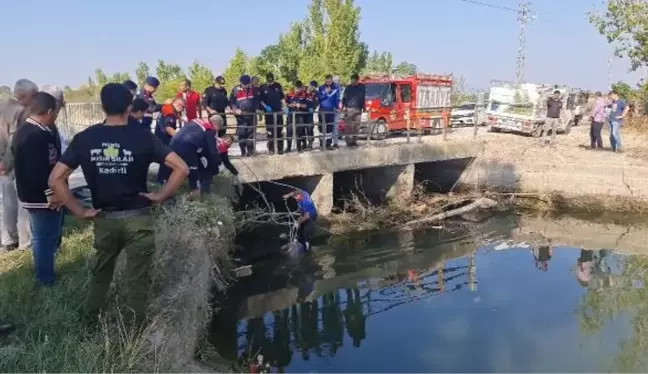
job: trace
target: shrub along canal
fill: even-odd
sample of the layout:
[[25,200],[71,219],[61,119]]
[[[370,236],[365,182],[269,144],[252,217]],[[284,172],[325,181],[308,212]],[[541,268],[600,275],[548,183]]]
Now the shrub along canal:
[[[266,260],[255,265],[253,275],[239,280],[231,289],[211,324],[208,339],[221,356],[239,368],[259,353],[277,370],[289,372],[494,372],[498,371],[541,372],[648,371],[648,293],[645,286],[648,276],[648,257],[639,254],[648,234],[645,228],[586,222],[567,217],[541,218],[516,214],[503,214],[480,223],[470,223],[443,230],[366,232],[333,238],[319,245],[297,265],[278,260]],[[627,247],[612,250],[610,243]]]

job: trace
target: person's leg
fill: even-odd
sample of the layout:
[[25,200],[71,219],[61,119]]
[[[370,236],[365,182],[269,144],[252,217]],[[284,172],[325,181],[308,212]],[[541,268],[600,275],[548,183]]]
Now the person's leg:
[[18,232],[17,228],[18,210],[18,203],[16,190],[12,174],[7,174],[9,175],[0,176],[0,182],[2,190],[2,208],[1,231],[0,236],[3,247],[16,247],[18,244]]
[[218,130],[218,136],[221,137],[225,136],[227,132],[227,116],[224,114],[222,114],[221,117],[223,120],[222,128]]
[[243,118],[239,117],[238,119],[237,117],[237,124],[236,133],[240,150],[241,152],[241,156],[244,157],[247,155],[247,150],[246,143],[247,139],[246,124],[245,120]]
[[200,185],[201,193],[204,194],[209,194],[211,191],[211,184],[213,177],[213,176],[205,171],[205,172],[201,173],[200,178]]
[[317,114],[318,118],[318,127],[320,143],[320,147],[324,148],[326,145],[327,139],[326,141],[327,130],[325,114],[322,111]]
[[332,143],[333,147],[337,148],[338,147],[339,133],[339,126],[338,126],[340,119],[340,113],[336,111],[334,114],[334,120],[332,135]]
[[293,142],[293,138],[295,131],[293,127],[293,123],[295,122],[296,124],[296,117],[291,114],[293,113],[289,113],[287,119],[286,140],[286,152],[290,152],[292,148]]
[[333,137],[335,133],[334,129],[338,126],[335,122],[336,117],[335,113],[325,113],[324,117],[326,137],[326,147],[329,148],[332,146]]
[[311,245],[312,237],[314,233],[315,227],[314,221],[311,219],[309,219],[304,222],[300,224],[297,234],[297,239],[303,246],[306,251],[311,250]]
[[284,144],[283,138],[283,134],[284,118],[283,113],[278,113],[277,116],[276,120],[277,120],[276,124],[275,135],[277,139],[277,151],[279,154],[283,154]]
[[29,214],[27,210],[21,206],[18,206],[18,215],[17,224],[18,236],[19,240],[18,247],[20,249],[27,249],[32,246],[32,233],[30,221]]
[[252,115],[248,117],[247,143],[247,151],[249,156],[255,155],[256,151],[256,146],[255,141],[256,137],[257,129],[258,116]]
[[267,114],[264,116],[265,128],[266,126],[267,142],[267,148],[270,155],[275,153],[274,141],[276,132],[276,123],[272,114]]
[[621,122],[616,122],[614,135],[615,137],[616,145],[616,149],[617,151],[621,151],[622,149],[622,144],[620,131],[621,129]]
[[595,129],[596,123],[593,121],[592,120],[590,127],[590,148],[592,149],[596,148],[596,142]]
[[543,135],[542,139],[546,144],[549,140],[549,131],[552,125],[552,118],[547,117],[544,123],[543,128]]
[[60,211],[45,209],[34,209],[27,211],[30,217],[31,227],[33,235],[33,254],[35,273],[37,281],[41,284],[47,286],[54,285],[56,279],[54,266],[55,258],[62,231],[61,220],[63,213]]
[[601,135],[603,123],[601,122],[594,122],[594,136],[595,144],[597,148],[603,148],[602,133]]
[[96,318],[99,314],[106,306],[106,297],[110,287],[113,277],[116,261],[122,249],[124,240],[122,220],[101,218],[95,218],[93,222],[94,246],[96,252],[94,264],[91,269],[91,278],[88,287],[88,292],[85,304],[85,310],[89,317]]
[[553,119],[552,123],[552,127],[551,142],[553,144],[555,143],[556,135],[557,135],[557,131],[560,120],[561,119]]
[[155,251],[154,228],[154,223],[152,215],[133,218],[124,221],[125,239],[124,251],[126,251],[127,259],[126,277],[128,292],[126,299],[126,305],[133,311],[136,323],[141,324],[145,320],[147,304],[147,296],[150,284],[150,280],[153,257]]
[[610,135],[609,137],[610,143],[612,150],[616,152],[618,145],[617,146],[616,131],[616,127],[618,126],[618,122],[612,121],[609,122],[609,127]]
[[307,120],[305,121],[306,125],[305,130],[306,128],[307,143],[307,147],[312,149],[314,140],[314,114],[306,114]]

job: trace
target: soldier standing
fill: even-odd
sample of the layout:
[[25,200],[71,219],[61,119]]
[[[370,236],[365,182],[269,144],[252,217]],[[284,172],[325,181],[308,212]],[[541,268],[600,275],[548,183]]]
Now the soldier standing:
[[230,104],[236,116],[237,124],[237,128],[236,132],[238,139],[242,157],[253,156],[255,152],[253,138],[256,131],[255,121],[256,111],[259,105],[255,91],[251,84],[251,78],[247,75],[240,76],[240,85],[233,88],[230,97]]
[[141,122],[143,127],[147,128],[151,128],[153,121],[153,115],[161,110],[161,105],[157,104],[153,96],[160,84],[159,80],[155,77],[147,77],[144,85],[136,97],[143,99],[149,104],[149,107],[145,113],[143,118]]

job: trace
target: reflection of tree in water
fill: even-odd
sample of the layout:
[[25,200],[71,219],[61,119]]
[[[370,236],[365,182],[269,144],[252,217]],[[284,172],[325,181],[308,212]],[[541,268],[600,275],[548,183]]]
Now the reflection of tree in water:
[[615,272],[609,265],[611,257],[607,256],[607,252],[601,251],[594,254],[591,281],[587,283],[587,290],[578,309],[581,328],[585,333],[595,334],[601,331],[606,322],[612,320],[623,313],[630,313],[631,317],[630,321],[632,329],[630,337],[619,343],[620,352],[616,358],[614,364],[615,368],[608,370],[624,372],[642,372],[648,368],[648,290],[645,286],[648,282],[648,258],[637,256],[624,257],[620,262],[620,271]]

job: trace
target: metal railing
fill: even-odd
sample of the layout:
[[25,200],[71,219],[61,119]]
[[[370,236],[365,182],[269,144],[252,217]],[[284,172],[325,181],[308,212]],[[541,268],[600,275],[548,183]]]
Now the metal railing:
[[[248,112],[237,114],[231,112],[217,113],[226,118],[226,132],[235,137],[235,142],[249,144],[252,154],[256,153],[259,142],[267,142],[269,153],[279,153],[283,150],[312,150],[316,139],[319,143],[317,148],[325,150],[337,140],[342,142],[346,139],[356,138],[369,144],[384,140],[398,133],[405,136],[405,143],[411,143],[415,137],[417,142],[422,142],[422,137],[428,135],[441,135],[446,141],[453,130],[450,125],[450,109],[434,108],[407,108],[387,113],[375,111],[364,112],[334,111],[290,112]],[[91,125],[102,122],[105,116],[99,103],[69,103],[59,115],[57,124],[63,137],[68,140],[78,132]],[[477,137],[479,124],[475,120],[473,137]],[[202,112],[201,118],[207,118],[207,112]],[[154,131],[156,125],[155,120],[151,130]],[[325,120],[325,126],[321,126],[321,120]]]

